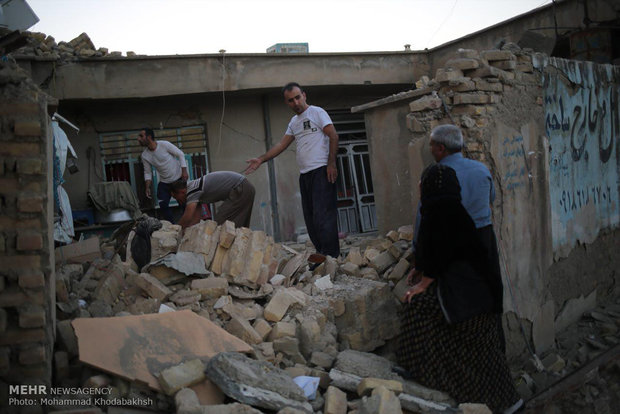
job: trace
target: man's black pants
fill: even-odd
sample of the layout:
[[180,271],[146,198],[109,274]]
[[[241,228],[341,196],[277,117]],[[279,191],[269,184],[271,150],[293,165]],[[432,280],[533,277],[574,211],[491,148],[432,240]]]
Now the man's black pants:
[[326,170],[328,167],[324,166],[314,170],[301,174],[299,179],[304,219],[310,239],[314,245],[318,253],[331,256],[335,258],[340,256],[337,221],[337,195],[336,184],[328,182]]

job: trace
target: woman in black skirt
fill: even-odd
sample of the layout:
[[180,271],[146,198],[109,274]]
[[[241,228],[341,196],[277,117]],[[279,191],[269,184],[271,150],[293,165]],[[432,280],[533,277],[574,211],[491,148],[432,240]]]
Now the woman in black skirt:
[[448,392],[457,402],[484,403],[495,413],[513,413],[522,405],[511,378],[503,350],[493,305],[493,291],[488,281],[490,267],[485,248],[477,237],[474,223],[461,204],[460,186],[454,169],[440,164],[435,164],[424,171],[421,184],[421,218],[416,247],[416,271],[422,274],[421,279],[407,291],[405,308],[402,317],[399,355],[400,363],[409,373],[412,379],[428,387]]

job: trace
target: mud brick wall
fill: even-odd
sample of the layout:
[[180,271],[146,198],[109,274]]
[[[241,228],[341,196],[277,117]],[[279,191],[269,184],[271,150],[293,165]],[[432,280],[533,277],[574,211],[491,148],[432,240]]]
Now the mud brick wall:
[[52,225],[53,221],[52,168],[53,144],[47,106],[56,104],[38,89],[21,69],[11,62],[0,62],[0,337],[0,377],[3,387],[7,384],[50,383],[54,321],[54,270]]

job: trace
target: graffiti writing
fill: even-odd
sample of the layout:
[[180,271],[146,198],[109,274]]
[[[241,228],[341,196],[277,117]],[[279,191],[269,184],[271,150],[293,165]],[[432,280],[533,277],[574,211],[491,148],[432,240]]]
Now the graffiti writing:
[[568,211],[576,211],[583,208],[591,202],[595,205],[600,205],[611,204],[612,200],[612,196],[611,187],[607,186],[592,186],[587,188],[567,190],[563,190],[559,202],[559,204],[566,214]]
[[525,160],[525,150],[523,146],[523,136],[506,137],[502,142],[502,150],[501,154],[502,158],[506,159],[505,164],[506,171],[502,177],[503,184],[507,190],[513,190],[525,186],[527,182],[526,178],[529,174],[524,164]]
[[552,94],[546,97],[547,110],[545,124],[547,136],[551,136],[555,133],[569,134],[570,149],[573,161],[588,160],[588,153],[585,146],[589,138],[597,141],[599,158],[602,163],[607,163],[612,155],[614,138],[620,130],[620,116],[618,112],[617,90],[609,86],[608,91],[601,93],[593,88],[583,92],[583,97],[577,95],[567,103],[563,97]]
[[620,110],[618,103],[620,71],[611,65],[598,65],[587,62],[571,62],[555,58],[552,64],[557,71],[551,71],[545,82],[545,125],[549,146],[549,191],[552,213],[552,236],[554,249],[572,246],[578,240],[591,240],[602,229],[617,225],[620,221],[617,207],[620,203],[620,194],[618,190],[619,175],[617,146],[620,142]]

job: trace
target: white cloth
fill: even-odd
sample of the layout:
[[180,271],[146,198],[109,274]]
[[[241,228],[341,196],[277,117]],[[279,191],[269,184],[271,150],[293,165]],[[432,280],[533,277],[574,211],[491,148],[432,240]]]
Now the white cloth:
[[60,163],[60,171],[61,175],[64,174],[66,164],[67,152],[70,152],[73,157],[77,159],[77,156],[66,134],[60,127],[57,121],[53,120],[52,125],[56,154],[59,159]]
[[[61,214],[60,220],[54,223],[54,227],[53,236],[55,241],[61,242],[67,244],[71,243],[75,233],[73,223],[71,204],[68,195],[60,183],[57,187],[58,205],[57,207]],[[56,155],[59,161],[60,169],[59,169],[61,176],[64,174],[66,163],[67,153],[70,152],[74,158],[78,158],[65,132],[60,127],[57,121],[53,120],[52,125]]]
[[151,166],[155,167],[159,177],[159,181],[166,183],[171,183],[181,178],[182,173],[181,168],[186,168],[187,164],[185,158],[184,153],[173,144],[164,140],[156,141],[157,145],[156,149],[152,151],[147,148],[143,151],[141,156],[144,169],[144,177],[145,181],[152,181],[152,177]]
[[286,135],[290,135],[294,137],[297,143],[296,153],[297,162],[302,174],[320,167],[327,165],[329,154],[329,137],[323,132],[323,128],[333,123],[325,110],[319,107],[310,105],[302,114],[293,116],[287,128]]

